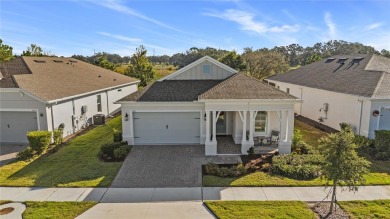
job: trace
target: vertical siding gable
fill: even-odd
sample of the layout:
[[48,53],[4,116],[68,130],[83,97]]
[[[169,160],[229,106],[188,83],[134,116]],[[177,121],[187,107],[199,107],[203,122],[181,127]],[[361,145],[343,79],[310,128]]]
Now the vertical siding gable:
[[[169,79],[170,80],[222,80],[227,78],[233,75],[234,73],[223,68],[207,60],[206,60],[196,65],[189,69]],[[203,73],[203,65],[210,65],[211,67],[211,73],[207,74]]]

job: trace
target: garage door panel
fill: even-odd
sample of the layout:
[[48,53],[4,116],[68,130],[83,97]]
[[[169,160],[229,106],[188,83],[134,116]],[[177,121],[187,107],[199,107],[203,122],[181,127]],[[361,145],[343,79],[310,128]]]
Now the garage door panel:
[[0,128],[0,142],[17,142],[19,143],[24,142],[28,142],[26,136],[27,132],[31,131],[38,130],[37,119],[35,112],[17,112],[1,111],[0,114],[1,125]]
[[200,127],[199,112],[165,112],[161,113],[149,112],[135,112],[134,115],[134,139],[136,144],[177,144],[184,143],[188,144],[199,143],[200,133]]
[[380,112],[379,129],[382,130],[390,130],[390,108],[382,108]]

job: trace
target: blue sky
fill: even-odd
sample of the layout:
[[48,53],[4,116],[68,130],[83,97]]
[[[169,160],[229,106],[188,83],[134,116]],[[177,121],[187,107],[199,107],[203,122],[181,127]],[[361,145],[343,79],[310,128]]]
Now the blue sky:
[[0,36],[4,43],[10,45],[14,48],[14,53],[19,54],[32,43],[38,44],[45,50],[57,55],[70,56],[74,54],[92,55],[94,51],[99,52],[103,51],[122,55],[131,55],[140,44],[145,45],[150,55],[172,54],[184,51],[192,47],[203,48],[207,46],[241,52],[244,47],[262,48],[297,43],[303,46],[310,46],[317,42],[324,42],[332,39],[363,43],[374,47],[378,50],[385,49],[390,50],[390,0],[374,1],[350,0],[298,1],[262,0],[256,1],[226,0],[200,1],[194,0],[180,1],[154,0],[112,1],[84,0],[60,1],[56,0],[36,1],[1,0],[0,5]]

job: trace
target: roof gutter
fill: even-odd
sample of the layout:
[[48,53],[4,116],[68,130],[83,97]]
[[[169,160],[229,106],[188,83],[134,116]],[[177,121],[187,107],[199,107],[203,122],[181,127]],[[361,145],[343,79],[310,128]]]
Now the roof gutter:
[[123,84],[120,85],[107,88],[93,91],[76,95],[58,99],[47,101],[47,103],[55,103],[63,101],[70,99],[79,97],[84,96],[91,94],[100,92],[114,89],[122,87],[129,85],[136,84],[137,84],[140,82],[139,80],[134,82]]

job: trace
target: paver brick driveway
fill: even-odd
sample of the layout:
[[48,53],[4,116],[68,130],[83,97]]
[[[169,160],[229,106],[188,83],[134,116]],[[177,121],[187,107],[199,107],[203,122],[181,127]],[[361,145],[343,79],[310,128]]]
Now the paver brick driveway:
[[201,165],[208,162],[223,163],[236,163],[242,160],[237,156],[222,156],[205,157],[204,145],[143,145],[141,146],[134,146],[124,162],[121,168],[113,182],[112,187],[140,188],[163,187],[196,187],[201,186],[202,179],[201,172]]

